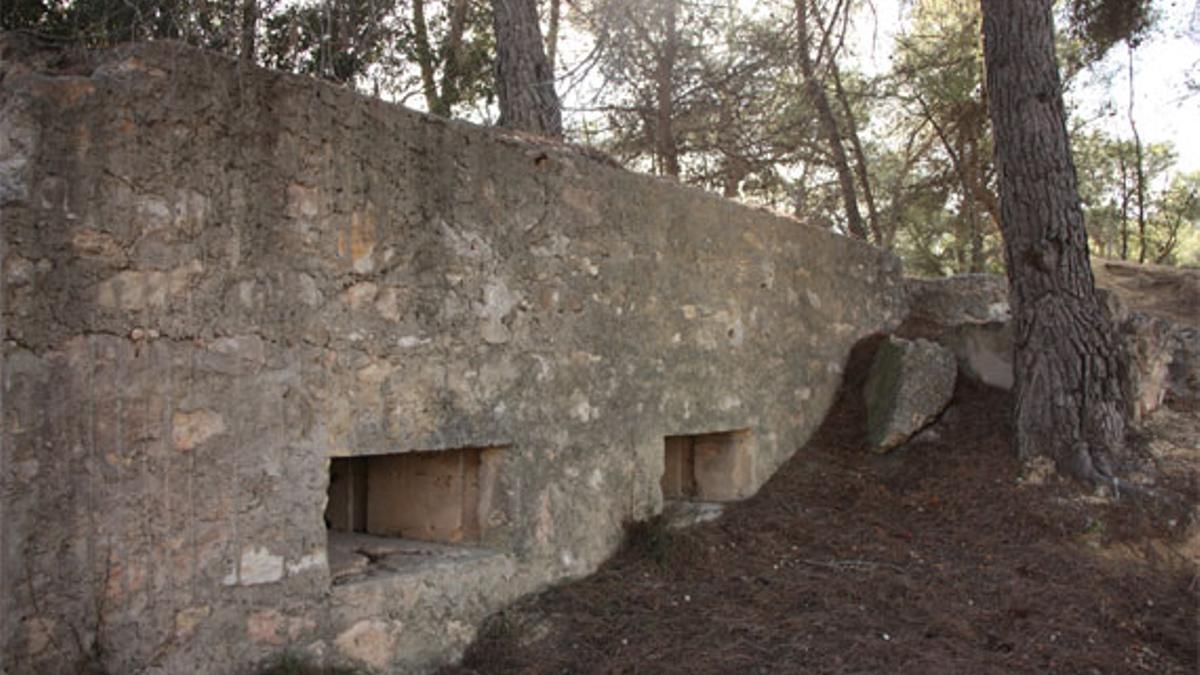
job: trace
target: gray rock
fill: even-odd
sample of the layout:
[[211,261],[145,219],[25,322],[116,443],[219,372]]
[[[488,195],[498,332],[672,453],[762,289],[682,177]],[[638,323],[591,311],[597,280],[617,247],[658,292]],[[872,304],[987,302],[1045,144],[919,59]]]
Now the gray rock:
[[957,369],[954,354],[933,342],[921,339],[911,341],[891,336],[880,347],[874,359],[864,390],[867,412],[868,443],[877,452],[885,452],[899,446],[930,423],[947,406],[953,393]]
[[1012,325],[1005,278],[994,275],[975,274],[936,279],[905,279],[910,305],[907,329],[900,332],[908,337],[916,335],[933,340],[953,352],[964,375],[993,387],[1011,389],[1013,384]]
[[1010,390],[1014,384],[1012,322],[995,322],[982,324],[962,324],[949,329],[938,341],[955,355],[963,373],[973,379],[993,387]]
[[1168,367],[1171,363],[1174,332],[1172,324],[1166,320],[1134,312],[1116,326],[1130,361],[1126,370],[1126,393],[1133,422],[1138,423],[1163,405],[1169,385],[1169,372]]
[[937,279],[907,278],[905,284],[910,306],[910,318],[929,323],[945,326],[1007,322],[1010,318],[1007,283],[1003,276],[982,274],[969,274]]
[[1178,401],[1195,405],[1200,402],[1200,330],[1189,327],[1182,327],[1175,330],[1172,336],[1172,357],[1168,366],[1167,385],[1170,396]]

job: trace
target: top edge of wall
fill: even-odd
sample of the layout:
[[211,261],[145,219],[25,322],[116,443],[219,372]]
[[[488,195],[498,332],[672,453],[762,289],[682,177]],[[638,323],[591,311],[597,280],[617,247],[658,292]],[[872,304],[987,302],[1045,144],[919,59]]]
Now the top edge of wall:
[[172,69],[181,59],[208,61],[213,71],[247,73],[267,81],[273,80],[346,99],[356,99],[368,105],[377,106],[391,113],[412,116],[427,124],[440,126],[533,153],[545,153],[547,157],[580,161],[670,189],[689,193],[690,197],[707,201],[717,207],[753,213],[758,217],[781,224],[795,225],[851,245],[873,249],[892,263],[888,267],[900,268],[898,258],[872,244],[831,231],[789,214],[741,202],[665,177],[633,171],[598,149],[543,137],[526,132],[476,124],[468,121],[442,117],[412,109],[309,76],[270,69],[259,65],[248,65],[234,57],[169,40],[129,43],[103,48],[89,48],[65,42],[57,42],[20,32],[0,32],[0,95],[24,74],[49,78],[126,79],[140,77],[169,77]]

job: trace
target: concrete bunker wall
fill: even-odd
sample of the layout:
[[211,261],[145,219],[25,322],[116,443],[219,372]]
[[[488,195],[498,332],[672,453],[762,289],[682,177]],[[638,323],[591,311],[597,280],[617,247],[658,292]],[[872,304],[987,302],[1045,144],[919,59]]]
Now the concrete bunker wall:
[[[0,667],[10,673],[46,672],[101,644],[107,665],[117,671],[232,672],[283,650],[371,668],[420,671],[457,656],[487,613],[546,584],[593,570],[618,545],[623,523],[661,510],[666,438],[736,431],[744,448],[735,485],[713,498],[735,498],[754,492],[811,434],[832,401],[846,354],[859,337],[893,327],[904,312],[898,263],[869,246],[653,178],[631,174],[566,149],[428,117],[331,87],[166,44],[143,45],[80,56],[38,51],[8,37],[0,42],[0,193],[3,343],[0,454]],[[332,476],[364,471],[367,490],[387,488],[386,467],[370,482],[372,461],[412,471],[404,454],[447,452],[480,464],[465,479],[488,506],[435,519],[426,541],[372,535],[370,503],[360,530],[350,501],[342,514],[327,512]],[[412,524],[392,524],[383,535],[405,534]],[[347,547],[331,546],[331,532],[349,537]]]

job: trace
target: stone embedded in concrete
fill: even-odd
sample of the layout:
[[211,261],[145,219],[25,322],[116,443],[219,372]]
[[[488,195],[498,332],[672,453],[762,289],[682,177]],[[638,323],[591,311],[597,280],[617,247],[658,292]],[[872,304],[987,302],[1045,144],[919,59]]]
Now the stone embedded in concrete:
[[[96,594],[107,594],[102,649],[108,671],[244,672],[283,651],[314,655],[328,663],[399,672],[427,672],[459,656],[484,618],[519,596],[594,570],[620,545],[624,524],[662,510],[663,432],[693,436],[724,429],[744,429],[747,443],[692,443],[697,491],[725,499],[750,495],[811,436],[835,396],[849,348],[865,336],[894,329],[906,308],[894,257],[829,232],[605,165],[565,148],[422,115],[323,85],[161,42],[61,58],[32,44],[0,52],[0,230],[3,416],[0,487],[6,547],[0,579],[25,579],[41,591],[37,609],[17,584],[0,585],[0,670],[54,673],[68,667],[69,652],[46,647],[90,632]],[[434,534],[460,538],[456,545],[332,530],[325,524],[333,460],[500,445],[503,461],[478,463],[478,508],[435,509]],[[456,495],[471,504],[474,480],[433,472],[463,487]],[[345,550],[354,574],[339,566]]]
[[878,452],[885,452],[901,445],[935,419],[948,404],[953,394],[957,370],[953,354],[935,343],[921,339],[911,341],[890,336],[879,347],[873,360],[863,391],[867,412],[867,439],[870,446]]
[[259,610],[248,615],[246,621],[246,637],[253,642],[281,645],[285,643],[286,639],[284,632],[284,618],[277,610]]
[[175,639],[184,640],[190,639],[196,633],[198,628],[211,614],[211,608],[207,605],[186,607],[175,613],[174,634]]
[[284,560],[282,556],[273,553],[265,547],[259,546],[249,546],[243,550],[238,569],[238,583],[247,586],[274,583],[284,579]]
[[208,409],[200,409],[191,411],[176,411],[172,418],[172,438],[176,449],[182,451],[189,451],[198,447],[210,439],[226,431],[224,419],[219,413]]
[[392,660],[396,633],[403,628],[391,622],[380,620],[365,620],[355,624],[337,636],[334,644],[340,652],[354,661],[363,663],[372,668],[380,670],[385,669]]

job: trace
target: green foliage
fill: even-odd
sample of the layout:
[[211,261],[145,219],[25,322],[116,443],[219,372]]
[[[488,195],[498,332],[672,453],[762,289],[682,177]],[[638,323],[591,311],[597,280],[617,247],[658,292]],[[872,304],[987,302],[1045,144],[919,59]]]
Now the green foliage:
[[1071,0],[1068,4],[1069,18],[1069,33],[1080,43],[1082,59],[1094,62],[1103,57],[1115,44],[1125,41],[1136,46],[1150,29],[1155,19],[1151,0]]
[[68,2],[47,0],[8,0],[0,5],[0,29],[34,31],[42,35],[76,42],[86,46],[106,46],[135,40],[166,39],[182,40],[211,49],[232,50],[236,42],[241,14],[240,4],[213,0],[73,0]]
[[266,42],[264,58],[266,65],[278,69],[308,74],[342,83],[351,83],[366,73],[368,68],[379,61],[394,32],[390,21],[391,5],[373,0],[331,0],[317,5],[291,5],[265,19]]
[[1136,148],[1133,141],[1114,138],[1104,132],[1094,132],[1075,134],[1072,143],[1081,199],[1093,254],[1105,257],[1168,264],[1177,264],[1188,259],[1189,250],[1181,247],[1193,240],[1196,228],[1200,226],[1200,173],[1173,173],[1177,155],[1170,144],[1149,144],[1142,149],[1146,192],[1146,251],[1143,257],[1137,210]]
[[893,111],[895,135],[908,140],[904,146],[892,146],[897,157],[889,161],[900,173],[889,180],[894,184],[888,211],[893,214],[892,234],[896,249],[913,273],[932,276],[969,272],[993,272],[1002,269],[998,202],[990,125],[983,89],[984,76],[978,3],[971,0],[922,0],[914,3],[909,28],[898,36],[887,93],[897,103]]
[[[788,2],[762,2],[751,12],[735,4],[689,3],[676,0],[592,0],[578,17],[578,26],[592,35],[597,45],[597,70],[605,82],[602,136],[590,138],[626,163],[666,171],[661,153],[664,141],[676,152],[683,181],[731,196],[742,194],[761,202],[776,203],[789,201],[787,167],[803,157],[812,158],[810,146],[816,134],[810,107],[800,94],[793,68],[794,46],[783,17],[789,16]],[[669,97],[671,132],[659,128],[664,90]],[[668,31],[667,11],[672,3],[677,14],[675,33]],[[663,44],[674,44],[673,57],[664,52]]]
[[[416,29],[413,10],[418,0],[322,0],[315,2],[293,2],[282,0],[8,0],[0,3],[0,30],[23,30],[48,38],[89,47],[103,47],[131,41],[171,39],[234,55],[277,69],[309,75],[404,100],[425,89],[425,64],[429,66],[430,85],[441,93],[425,106],[447,116],[455,106],[490,100],[492,89],[492,65],[495,51],[489,0],[420,0],[428,19],[423,31]],[[453,8],[461,4],[467,11],[461,13],[462,21],[455,24]],[[418,63],[418,53],[428,55],[428,64]]]

